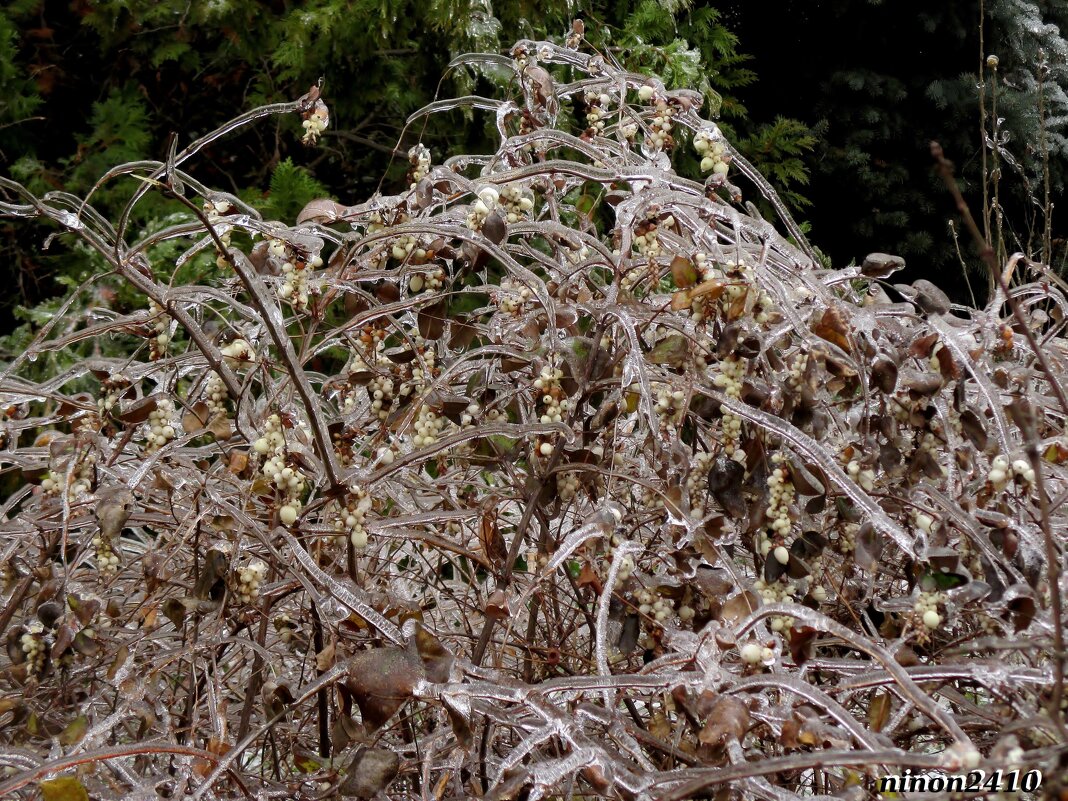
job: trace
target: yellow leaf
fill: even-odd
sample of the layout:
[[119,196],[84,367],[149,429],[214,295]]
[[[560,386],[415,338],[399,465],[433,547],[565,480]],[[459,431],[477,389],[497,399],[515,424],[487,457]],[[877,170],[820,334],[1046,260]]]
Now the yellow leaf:
[[74,745],[82,739],[86,733],[88,722],[85,715],[79,715],[59,734],[58,738],[61,745],[66,746]]
[[51,780],[40,782],[38,786],[41,792],[43,801],[89,801],[89,796],[79,779],[73,776],[64,776]]
[[879,692],[873,696],[869,709],[869,726],[872,731],[880,732],[888,720],[891,710],[891,695],[887,692]]
[[129,650],[127,646],[123,645],[117,651],[114,659],[108,671],[107,675],[109,680],[114,680],[119,670],[129,657]]
[[681,255],[676,255],[672,261],[670,267],[673,278],[677,287],[684,289],[693,285],[697,282],[698,276],[696,269],[689,259]]
[[329,644],[321,651],[316,654],[316,666],[318,671],[325,672],[331,668],[335,661],[335,648],[334,644]]
[[723,293],[726,285],[721,282],[713,280],[709,280],[701,283],[689,291],[691,298],[696,298],[708,296],[710,300],[717,300]]

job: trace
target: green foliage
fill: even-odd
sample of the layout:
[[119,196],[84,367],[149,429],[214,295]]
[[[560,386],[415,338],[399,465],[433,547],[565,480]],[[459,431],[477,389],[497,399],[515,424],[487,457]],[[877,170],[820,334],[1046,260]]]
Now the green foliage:
[[[144,98],[140,96],[134,83],[127,83],[124,87],[112,89],[104,100],[93,104],[88,123],[90,130],[77,136],[78,150],[64,163],[70,168],[67,174],[67,186],[71,191],[80,192],[91,186],[94,181],[112,166],[149,157],[152,135],[149,126],[149,117]],[[130,188],[122,196],[133,192]]]
[[747,110],[732,93],[756,81],[756,73],[744,66],[751,58],[738,50],[738,39],[721,21],[721,12],[710,5],[692,9],[690,3],[667,0],[642,0],[636,3],[618,3],[614,12],[624,20],[615,37],[622,54],[621,60],[629,69],[661,76],[669,88],[688,87],[700,90],[711,104],[708,111],[732,119],[745,119]]
[[19,34],[15,21],[20,6],[29,5],[24,1],[6,10],[5,14],[0,14],[0,151],[12,146],[22,131],[11,131],[13,127],[23,125],[39,108],[43,101],[30,78],[24,74],[17,62]]
[[327,197],[329,194],[326,188],[309,173],[305,168],[295,165],[291,159],[287,158],[274,169],[270,181],[270,190],[258,207],[267,219],[276,219],[291,223],[307,203],[313,199]]
[[810,205],[810,200],[792,188],[799,185],[803,186],[809,184],[809,171],[802,156],[812,151],[818,138],[809,127],[797,120],[779,116],[772,123],[762,125],[753,133],[738,143],[738,147],[750,158],[761,165],[762,172],[774,186],[778,187],[783,199],[797,209]]

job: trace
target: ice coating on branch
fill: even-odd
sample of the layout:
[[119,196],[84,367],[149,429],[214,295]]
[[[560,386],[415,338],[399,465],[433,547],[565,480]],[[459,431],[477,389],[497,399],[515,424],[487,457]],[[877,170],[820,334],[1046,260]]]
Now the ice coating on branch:
[[[92,794],[133,793],[164,775],[167,793],[223,798],[232,773],[257,798],[334,793],[370,730],[377,758],[400,765],[385,793],[506,798],[560,795],[667,797],[732,770],[734,789],[772,798],[809,797],[816,772],[830,795],[860,763],[918,767],[933,749],[959,759],[972,744],[950,709],[1002,704],[1005,726],[1031,726],[1046,707],[1052,626],[1040,498],[1052,499],[1055,531],[1061,531],[1068,451],[1061,406],[999,296],[981,311],[947,305],[921,284],[884,288],[872,273],[901,265],[883,253],[843,270],[824,269],[772,189],[703,113],[701,97],[615,66],[612,54],[591,53],[573,29],[573,47],[523,40],[506,55],[459,57],[452,66],[513,72],[507,97],[439,100],[413,115],[483,112],[500,137],[492,151],[444,158],[420,142],[395,193],[308,203],[299,221],[265,221],[236,198],[210,189],[176,168],[207,144],[270,113],[312,113],[322,101],[317,87],[298,102],[255,110],[160,162],[110,169],[105,180],[139,180],[134,201],[165,183],[202,203],[203,218],[174,217],[130,240],[125,219],[112,226],[88,202],[59,192],[40,198],[5,178],[0,215],[51,220],[104,256],[139,308],[108,308],[103,292],[82,318],[69,300],[0,371],[0,465],[21,483],[0,505],[7,644],[0,688],[37,717],[49,738],[19,739],[44,761],[144,735],[136,760],[115,755],[111,774],[85,774]],[[1066,374],[1063,286],[1047,268],[1015,258],[1015,296],[1058,375]],[[2,797],[30,786],[36,763],[9,747]],[[133,343],[124,356],[63,362],[63,352],[109,341]],[[218,268],[211,285],[171,285],[157,276],[204,263]],[[1034,634],[1029,666],[1003,664],[1013,639]],[[102,695],[67,703],[59,683],[90,680]],[[992,765],[1003,766],[996,737],[973,735]],[[720,729],[723,708],[758,724]],[[178,243],[170,264],[157,263],[161,243]],[[130,509],[115,507],[115,490],[131,492]]]

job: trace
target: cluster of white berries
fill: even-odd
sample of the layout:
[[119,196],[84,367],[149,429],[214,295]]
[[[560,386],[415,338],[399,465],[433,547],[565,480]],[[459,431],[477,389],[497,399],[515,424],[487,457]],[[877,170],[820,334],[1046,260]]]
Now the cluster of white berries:
[[[790,480],[789,473],[781,453],[774,453],[771,461],[775,465],[768,479],[769,504],[766,510],[769,529],[780,539],[785,539],[793,526],[790,514],[790,508],[796,494],[795,488]],[[789,558],[788,552],[783,546],[779,546],[782,550],[782,555],[776,547],[775,558],[785,565]],[[766,549],[762,554],[767,555]]]
[[150,412],[147,422],[148,431],[146,437],[145,449],[147,453],[154,453],[176,437],[176,430],[175,407],[173,401],[168,398],[161,398],[157,403],[155,408]]
[[[735,355],[721,360],[718,366],[718,371],[713,379],[713,384],[722,389],[725,395],[733,399],[740,399],[742,390],[744,378],[747,367],[745,360]],[[723,442],[723,450],[737,461],[744,463],[745,456],[743,451],[739,448],[742,431],[742,420],[738,417],[729,413],[723,413],[721,421],[721,426]]]
[[[475,424],[477,417],[481,411],[481,406],[475,402],[471,402],[465,409],[461,416],[460,424],[461,428],[468,428]],[[495,412],[498,410],[490,410]]]
[[671,599],[664,597],[657,593],[648,589],[640,589],[635,596],[639,603],[639,614],[652,618],[658,623],[662,623],[674,615],[675,609]]
[[418,415],[413,423],[414,433],[412,437],[412,443],[415,448],[429,447],[437,443],[439,437],[448,419],[434,411],[428,404],[422,403]]
[[[634,246],[641,255],[651,258],[658,256],[661,251],[661,247],[658,237],[659,225],[654,222],[649,222],[644,233],[637,234],[634,238]],[[665,227],[670,227],[674,222],[673,218],[669,217],[661,224]]]
[[722,264],[723,274],[727,281],[719,300],[724,311],[729,311],[739,303],[744,303],[753,320],[759,325],[765,325],[773,321],[775,306],[772,296],[759,287],[759,283],[752,267],[742,262],[737,263],[731,259]]
[[570,408],[570,402],[566,397],[560,383],[564,375],[562,369],[554,367],[550,364],[542,367],[539,375],[533,382],[535,391],[538,393],[540,410],[539,418],[541,423],[546,424],[562,422],[564,416]]
[[[669,149],[675,145],[672,133],[674,125],[672,120],[676,110],[670,106],[663,100],[657,100],[656,105],[656,112],[652,119],[647,137],[647,143],[655,152]],[[647,88],[651,90],[651,87],[642,87],[643,90]],[[639,90],[640,98],[643,92]]]
[[282,260],[288,260],[290,252],[285,241],[277,238],[268,239],[268,252],[270,256]]
[[376,233],[386,228],[385,221],[380,211],[374,211],[369,215],[367,224],[364,232],[368,235]]
[[129,386],[129,378],[120,374],[115,374],[103,380],[101,390],[101,394],[97,401],[97,407],[101,415],[105,415],[115,407],[124,389]]
[[209,217],[209,221],[213,222],[217,222],[219,218],[233,211],[235,207],[228,201],[224,199],[217,201],[205,200],[203,206],[203,210]]
[[913,412],[919,405],[919,401],[913,401],[904,389],[900,389],[893,397],[892,412],[895,419],[898,423],[908,424]]
[[646,277],[649,275],[649,269],[647,265],[641,265],[632,268],[625,273],[621,281],[622,288],[627,292],[633,292],[634,288]]
[[290,260],[286,261],[282,264],[282,281],[277,290],[279,298],[289,301],[294,309],[299,311],[307,308],[311,289],[309,279],[309,274],[311,270],[320,268],[323,264],[321,256],[314,254],[307,261],[299,260],[294,261]]
[[279,639],[285,644],[290,644],[294,639],[294,634],[297,627],[291,616],[287,612],[282,612],[273,619],[273,625],[279,636]]
[[392,405],[394,385],[393,378],[387,375],[374,375],[369,383],[368,389],[371,394],[371,407],[380,420],[385,420],[388,416]]
[[724,274],[732,281],[723,287],[722,303],[725,310],[731,308],[735,301],[749,294],[750,283],[749,279],[752,278],[752,271],[748,266],[727,262],[724,266]]
[[234,339],[222,347],[220,351],[224,357],[225,362],[231,367],[238,367],[244,364],[256,363],[256,354],[251,345],[244,339],[239,337]]
[[702,281],[707,281],[716,279],[720,275],[714,263],[709,263],[709,258],[707,253],[703,251],[694,252],[693,261],[696,269],[700,276]]
[[846,472],[859,486],[867,492],[873,491],[875,484],[875,473],[873,468],[863,468],[856,459],[850,459],[846,465]]
[[286,445],[281,417],[276,413],[269,416],[265,422],[263,435],[252,444],[256,454],[267,457],[262,467],[263,476],[283,493],[284,503],[279,509],[279,518],[284,525],[292,525],[297,519],[301,505],[300,497],[305,487],[305,480],[303,474],[286,464]]
[[920,592],[912,610],[920,617],[924,626],[930,630],[937,629],[944,620],[938,609],[939,605],[944,602],[945,598],[944,594],[940,592]]
[[368,534],[365,527],[366,515],[372,509],[373,500],[366,490],[359,486],[351,486],[344,507],[338,504],[334,522],[334,529],[338,536],[342,538],[347,537],[357,551],[365,548],[368,542]]
[[611,101],[611,97],[606,93],[599,93],[591,91],[584,92],[584,100],[587,106],[587,120],[590,128],[595,134],[600,135],[604,130],[607,114],[606,107],[610,105]]
[[240,566],[233,575],[231,583],[231,590],[240,603],[247,604],[255,600],[259,595],[260,587],[266,577],[268,570],[266,563],[259,559],[253,559],[246,565]]
[[992,460],[990,470],[987,477],[994,490],[997,492],[1003,491],[1010,481],[1010,466],[1007,458],[1002,455],[998,455]]
[[557,494],[562,502],[567,503],[575,497],[581,485],[578,475],[573,471],[556,473]]
[[695,455],[694,461],[686,480],[686,489],[690,504],[692,516],[699,519],[703,517],[705,513],[704,503],[706,479],[715,457],[711,452],[702,451]]
[[512,50],[512,55],[516,66],[520,71],[533,61],[533,63],[537,63],[537,57],[530,54],[525,46],[518,46]]
[[[770,584],[759,578],[755,583],[754,587],[764,603],[769,604],[784,602],[788,603],[794,602],[797,589],[795,583],[778,581]],[[794,618],[787,616],[773,616],[770,620],[772,631],[777,632],[789,631],[794,622]],[[785,554],[788,560],[789,554],[785,546],[778,546],[775,550],[775,558],[781,562],[779,555],[780,548]]]
[[654,512],[664,509],[664,500],[662,495],[652,488],[642,485],[640,489],[640,496],[641,506],[644,510]]
[[565,251],[568,261],[573,265],[577,265],[585,261],[589,256],[590,250],[584,243],[577,246],[568,247]]
[[741,657],[744,662],[751,665],[756,665],[764,663],[769,663],[774,657],[774,652],[770,647],[762,646],[758,643],[754,642],[749,642],[742,646],[739,651]]
[[656,394],[655,409],[663,425],[678,424],[682,422],[686,411],[686,393],[682,390],[672,390],[670,386],[665,384],[654,384],[653,388]]
[[725,143],[716,131],[710,131],[706,129],[702,129],[696,132],[693,141],[693,146],[698,155],[702,156],[700,167],[703,172],[711,172],[725,177],[728,171],[729,157],[726,152],[726,147]]
[[[632,554],[625,554],[621,561],[617,575],[617,580],[621,583],[626,582],[633,575],[635,568],[634,560]],[[613,534],[611,541],[612,546],[607,555],[607,560],[609,564],[613,561],[615,549],[623,544],[624,539],[617,534]]]
[[[721,304],[724,310],[728,310],[737,302],[749,295],[756,285],[753,271],[751,267],[743,263],[735,263],[732,259],[723,264],[723,273],[729,280],[721,296]],[[757,311],[757,315],[764,314],[758,322],[765,322],[768,315],[766,310],[771,308],[772,302],[770,296],[761,291],[755,295],[754,307]]]
[[409,292],[413,293],[418,293],[423,291],[432,292],[440,289],[443,285],[445,277],[445,271],[440,268],[428,273],[419,273],[412,275],[409,279]]
[[486,186],[478,190],[477,197],[466,217],[466,224],[469,229],[475,231],[480,231],[486,219],[497,207],[501,193],[494,187]]
[[[68,492],[68,500],[73,503],[89,493],[92,485],[92,463],[95,459],[95,455],[90,454],[88,459],[79,463]],[[65,481],[63,477],[50,470],[42,480],[41,485],[43,492],[48,495],[58,495]]]
[[422,391],[429,387],[438,371],[436,364],[436,350],[432,347],[425,347],[425,340],[415,331],[411,337],[416,344],[420,357],[413,362],[411,380],[402,384],[400,388],[401,395],[406,396],[414,390]]
[[305,130],[302,140],[303,144],[310,145],[315,144],[318,138],[329,125],[329,114],[326,105],[319,99],[309,116],[302,121],[302,126]]
[[[360,340],[366,349],[374,354],[373,366],[369,364],[362,354],[357,350],[351,350],[349,361],[344,372],[351,377],[356,374],[366,372],[374,372],[376,377],[371,380],[372,405],[381,419],[386,419],[393,398],[394,380],[387,375],[380,375],[378,371],[391,372],[394,368],[394,364],[385,354],[385,330],[369,328],[361,332]],[[350,386],[342,394],[342,412],[347,413],[353,410],[357,402],[356,389]]]
[[798,352],[792,358],[790,362],[790,369],[786,380],[788,385],[792,392],[799,393],[803,387],[804,377],[809,361],[809,354],[806,352]]
[[153,334],[149,339],[150,359],[154,361],[164,358],[171,338],[169,333],[170,323],[169,318],[164,312],[163,308],[153,299],[148,300],[148,309],[153,318],[152,328]]
[[35,620],[28,624],[25,631],[21,636],[19,642],[22,651],[26,658],[28,673],[32,676],[38,675],[43,671],[46,657],[45,631],[42,623]]
[[[203,205],[203,210],[207,216],[209,223],[213,226],[221,221],[224,216],[235,210],[230,202],[225,200],[216,201],[206,200]],[[230,247],[232,228],[228,226],[218,233],[218,238],[224,247]],[[216,265],[220,268],[224,268],[228,263],[221,253],[216,257]]]
[[105,536],[103,532],[98,530],[96,535],[92,539],[92,544],[95,549],[97,570],[102,578],[108,578],[118,573],[119,558],[115,552],[110,538]]
[[416,237],[412,235],[401,235],[392,241],[389,252],[390,256],[397,261],[403,261],[411,255],[417,263],[423,263],[427,255],[426,249],[422,247],[418,247],[418,241]]
[[221,377],[213,371],[206,382],[204,389],[204,399],[207,406],[209,419],[227,415],[227,411],[225,403],[228,395],[225,385]]
[[522,219],[534,209],[534,201],[533,192],[517,183],[500,187],[499,201],[506,213],[505,218],[508,223],[515,223]]
[[[718,305],[719,293],[709,292],[692,297],[689,313],[694,322],[699,324],[716,316]],[[703,252],[696,252],[693,258],[693,263],[702,282],[708,282],[715,281],[720,277],[714,265],[709,263],[707,254]]]
[[762,326],[766,325],[774,320],[774,304],[770,295],[765,290],[758,290],[752,311],[752,316],[755,323]]
[[850,554],[855,550],[856,542],[856,536],[860,529],[860,524],[853,522],[843,522],[838,532],[837,542],[838,550],[844,555]]
[[988,474],[988,479],[994,490],[1000,492],[1012,481],[1014,477],[1027,484],[1032,484],[1035,480],[1035,472],[1029,462],[1023,459],[1016,459],[1010,464],[1007,458],[1001,454],[992,459],[990,470]]
[[428,175],[431,163],[431,155],[429,149],[420,142],[409,149],[408,154],[408,159],[412,166],[410,189],[415,189],[419,181]]
[[531,290],[525,285],[507,278],[503,278],[500,283],[500,291],[493,293],[492,297],[499,308],[505,313],[516,316],[521,315],[532,295]]
[[[920,437],[919,443],[915,449],[919,451],[927,451],[931,458],[932,463],[938,466],[943,475],[948,474],[945,466],[941,464],[945,450],[939,437],[932,431],[924,431]],[[941,430],[940,423],[936,417],[927,423],[931,428]],[[903,452],[909,452],[911,443],[905,437]]]

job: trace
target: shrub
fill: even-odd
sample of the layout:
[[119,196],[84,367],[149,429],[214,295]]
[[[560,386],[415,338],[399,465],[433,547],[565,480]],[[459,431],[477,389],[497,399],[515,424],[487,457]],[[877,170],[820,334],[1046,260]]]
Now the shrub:
[[[901,260],[875,253],[856,269],[824,271],[775,194],[700,111],[700,96],[620,69],[586,48],[578,26],[566,46],[522,40],[509,55],[464,58],[515,71],[514,97],[438,101],[412,117],[474,109],[494,115],[500,147],[434,164],[425,148],[412,147],[409,189],[351,206],[315,199],[291,223],[265,219],[238,198],[201,185],[183,167],[203,147],[270,114],[300,113],[309,144],[329,121],[320,92],[248,113],[160,163],[132,162],[107,176],[135,178],[134,202],[155,191],[188,217],[131,243],[124,218],[108,223],[84,200],[58,192],[40,197],[3,178],[5,216],[48,219],[100,254],[145,303],[131,314],[96,307],[72,321],[61,308],[1,375],[8,495],[0,544],[9,589],[0,617],[8,648],[3,673],[4,796],[40,785],[47,797],[238,797],[405,796],[525,798],[567,794],[684,799],[730,787],[760,798],[864,794],[886,772],[1040,767],[1054,786],[1063,734],[1060,548],[1067,408],[1054,375],[1063,368],[1063,285],[1041,265],[1013,260],[1037,282],[1013,289],[1014,324],[1000,298],[981,311],[955,307],[928,281],[882,290]],[[136,339],[133,358],[96,358],[43,377],[35,360],[80,340]],[[149,254],[174,241],[189,245],[167,265],[178,272],[199,252],[213,253],[227,278],[212,284],[161,280]],[[759,186],[792,243],[742,201],[735,174]],[[700,159],[703,183],[678,177],[672,161],[692,150]]]

